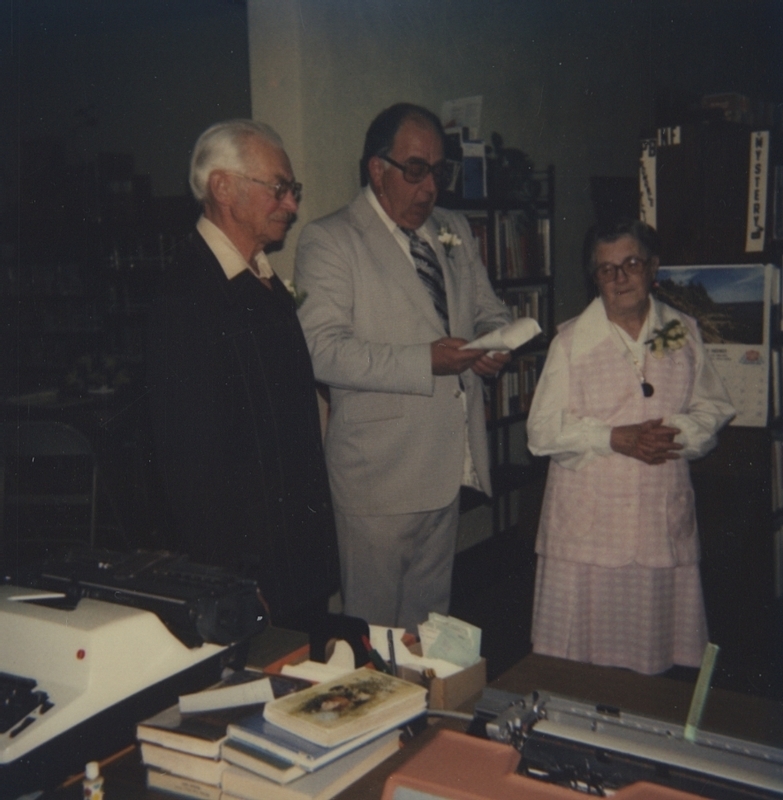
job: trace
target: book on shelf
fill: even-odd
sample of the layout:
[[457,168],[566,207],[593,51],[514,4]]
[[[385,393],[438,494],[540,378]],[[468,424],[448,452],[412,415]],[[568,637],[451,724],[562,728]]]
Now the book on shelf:
[[265,705],[263,715],[268,721],[324,747],[333,747],[387,724],[392,720],[400,724],[420,714],[426,707],[426,689],[390,675],[365,668],[361,668],[340,678],[310,687],[294,694],[281,697]]
[[226,764],[224,760],[203,757],[175,750],[147,742],[141,742],[140,748],[142,761],[145,766],[155,768],[159,770],[195,780],[202,783],[218,786]]
[[551,221],[549,217],[540,217],[537,222],[538,234],[538,242],[542,273],[545,276],[551,276]]
[[245,744],[300,766],[308,772],[317,770],[385,733],[403,726],[411,718],[406,712],[399,720],[394,718],[361,735],[333,747],[325,747],[314,743],[278,726],[264,718],[263,712],[228,726],[228,737],[224,744],[224,751],[228,754],[228,746],[239,743]]
[[147,771],[147,787],[154,790],[158,790],[179,795],[197,800],[221,800],[222,791],[221,787],[205,783],[185,777],[162,771],[151,767]]
[[222,782],[222,800],[328,800],[352,784],[399,750],[399,731],[391,731],[356,749],[318,770],[283,785],[276,783],[261,776],[235,766],[230,766],[224,771]]
[[274,753],[253,746],[245,742],[238,740],[227,739],[222,746],[222,758],[228,763],[258,774],[280,784],[284,784],[304,775],[307,771],[300,765],[289,759]]
[[476,241],[481,260],[485,267],[489,268],[488,235],[488,218],[487,213],[483,211],[477,212],[466,212],[465,215],[467,219],[472,233]]

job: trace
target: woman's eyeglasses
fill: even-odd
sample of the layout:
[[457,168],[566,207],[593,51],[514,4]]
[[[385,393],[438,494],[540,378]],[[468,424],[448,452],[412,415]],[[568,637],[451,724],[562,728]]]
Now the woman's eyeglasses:
[[627,277],[638,275],[647,267],[649,260],[636,256],[631,256],[623,260],[621,264],[604,263],[599,265],[594,271],[594,275],[598,283],[603,284],[612,282],[616,280],[620,271]]

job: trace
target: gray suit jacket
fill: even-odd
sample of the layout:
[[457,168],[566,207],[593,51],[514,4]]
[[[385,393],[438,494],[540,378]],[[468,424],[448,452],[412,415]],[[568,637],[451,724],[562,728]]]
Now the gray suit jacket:
[[[308,294],[298,312],[313,361],[316,379],[331,386],[331,412],[326,435],[326,456],[334,502],[344,511],[355,514],[380,515],[425,511],[445,507],[456,497],[462,480],[466,424],[457,376],[432,376],[430,342],[446,335],[429,295],[411,263],[361,191],[347,207],[304,227],[297,250],[295,279],[298,289]],[[452,336],[470,340],[509,321],[509,310],[494,294],[465,217],[437,208],[426,224],[444,272]],[[483,491],[491,493],[482,382],[470,369],[461,375],[467,398],[470,448]],[[438,229],[445,225],[463,241],[447,255],[437,238]]]

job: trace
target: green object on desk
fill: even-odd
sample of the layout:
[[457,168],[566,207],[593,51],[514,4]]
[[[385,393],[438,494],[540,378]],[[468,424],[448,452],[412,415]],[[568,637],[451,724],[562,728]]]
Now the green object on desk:
[[710,687],[711,680],[719,649],[717,645],[708,642],[705,648],[699,674],[692,698],[683,733],[683,737],[686,741],[694,742],[703,711],[705,706]]

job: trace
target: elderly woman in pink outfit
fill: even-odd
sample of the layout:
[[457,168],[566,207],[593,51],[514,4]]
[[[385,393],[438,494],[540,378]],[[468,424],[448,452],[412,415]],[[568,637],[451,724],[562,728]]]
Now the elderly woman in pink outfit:
[[663,672],[673,665],[698,666],[708,637],[699,572],[699,546],[688,460],[703,456],[716,445],[716,433],[735,413],[704,348],[695,320],[649,295],[658,267],[658,237],[653,228],[637,220],[625,220],[589,231],[585,246],[586,267],[600,294],[581,315],[561,325],[553,342],[534,397],[528,421],[528,443],[532,453],[551,457],[536,546],[538,556],[532,635],[534,652],[592,663],[625,667],[648,675]]

